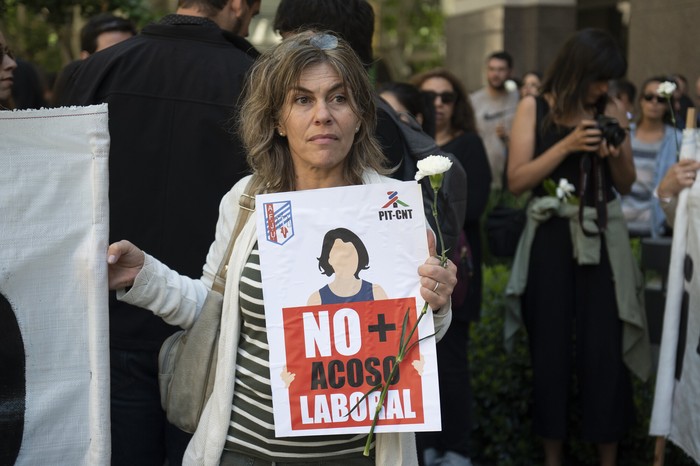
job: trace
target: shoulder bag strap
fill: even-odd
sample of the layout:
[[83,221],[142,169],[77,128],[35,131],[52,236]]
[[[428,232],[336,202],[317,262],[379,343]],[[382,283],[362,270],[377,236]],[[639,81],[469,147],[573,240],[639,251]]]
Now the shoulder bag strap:
[[251,214],[255,211],[255,195],[261,184],[260,178],[254,173],[247,186],[244,193],[240,196],[239,203],[240,210],[225,253],[219,267],[211,289],[222,294],[224,293],[227,272],[229,260],[237,238]]

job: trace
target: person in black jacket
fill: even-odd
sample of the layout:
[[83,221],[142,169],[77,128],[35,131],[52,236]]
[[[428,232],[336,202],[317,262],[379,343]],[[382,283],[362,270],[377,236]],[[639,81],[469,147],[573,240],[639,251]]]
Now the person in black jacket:
[[[220,198],[249,170],[238,136],[231,130],[237,102],[246,75],[253,62],[253,49],[245,39],[250,21],[260,8],[260,0],[180,0],[177,11],[144,28],[141,34],[91,56],[83,62],[69,82],[66,96],[68,104],[85,105],[107,102],[109,106],[110,154],[110,242],[130,237],[172,267],[194,278],[201,276],[202,260],[213,240]],[[179,464],[189,438],[167,422],[161,406],[158,382],[158,353],[162,342],[177,329],[150,313],[117,301],[112,293],[110,300],[111,396],[112,465],[162,465],[166,459],[170,465]]]
[[80,37],[81,47],[80,58],[69,63],[59,73],[53,86],[51,104],[57,107],[65,104],[65,89],[68,82],[84,60],[93,54],[130,38],[137,34],[136,26],[129,20],[110,13],[101,13],[91,17],[81,29]]

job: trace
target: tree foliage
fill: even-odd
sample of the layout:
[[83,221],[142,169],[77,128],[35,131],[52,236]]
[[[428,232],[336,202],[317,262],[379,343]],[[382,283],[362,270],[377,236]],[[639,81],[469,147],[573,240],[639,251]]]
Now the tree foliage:
[[63,65],[79,56],[79,30],[89,18],[101,12],[111,12],[130,19],[139,27],[152,20],[159,15],[148,7],[148,3],[141,0],[0,0],[0,27],[18,57],[35,63],[48,72],[57,72]]
[[379,19],[379,35],[378,52],[388,67],[394,80],[405,80],[413,74],[433,67],[442,65],[445,54],[444,23],[440,0],[378,0],[373,2]]

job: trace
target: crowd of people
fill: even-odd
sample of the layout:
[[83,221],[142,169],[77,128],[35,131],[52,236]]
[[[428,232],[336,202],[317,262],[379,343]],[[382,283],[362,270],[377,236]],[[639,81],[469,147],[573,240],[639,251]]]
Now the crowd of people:
[[[470,324],[479,319],[482,302],[482,221],[492,189],[531,194],[527,225],[512,273],[525,278],[517,296],[528,338],[534,377],[533,429],[542,438],[546,466],[561,466],[567,430],[568,387],[575,373],[583,407],[581,437],[597,445],[601,465],[616,465],[617,446],[634,421],[630,376],[644,373],[626,355],[622,345],[626,316],[644,311],[622,288],[638,286],[628,238],[669,236],[673,229],[664,207],[694,181],[700,162],[677,159],[677,144],[691,102],[683,75],[649,77],[637,88],[626,78],[626,58],[610,34],[593,28],[577,32],[564,44],[545,74],[533,69],[515,78],[513,57],[505,51],[489,53],[485,63],[486,86],[470,94],[452,71],[438,67],[415,75],[408,82],[370,83],[374,13],[366,0],[282,0],[273,23],[282,43],[261,54],[244,38],[262,0],[180,0],[177,11],[138,32],[128,20],[108,13],[91,18],[81,33],[81,57],[63,68],[51,90],[30,104],[25,91],[36,88],[0,32],[0,109],[108,103],[110,136],[110,245],[109,249],[110,325],[112,464],[372,464],[471,465],[472,400],[469,361]],[[269,357],[264,329],[264,307],[254,226],[238,239],[247,245],[227,280],[246,281],[248,291],[227,301],[222,317],[222,336],[231,346],[220,352],[214,388],[198,428],[190,435],[168,423],[160,404],[157,355],[163,341],[179,327],[189,328],[195,320],[230,238],[251,172],[268,193],[374,183],[407,176],[399,167],[411,160],[410,146],[396,122],[418,125],[442,151],[452,154],[467,175],[465,210],[458,215],[461,241],[445,244],[461,252],[443,268],[433,253],[417,271],[422,296],[430,306],[436,329],[442,422],[441,432],[379,434],[369,459],[363,456],[364,435],[274,438],[269,377],[258,364]],[[570,194],[553,203],[546,181],[570,183]],[[624,133],[619,142],[605,137],[599,120],[606,117]],[[678,84],[670,101],[659,94],[659,86],[670,79]],[[311,134],[333,134],[328,144],[308,144]],[[465,298],[450,300],[454,288],[466,287]],[[250,412],[261,422],[249,423],[239,412]]]

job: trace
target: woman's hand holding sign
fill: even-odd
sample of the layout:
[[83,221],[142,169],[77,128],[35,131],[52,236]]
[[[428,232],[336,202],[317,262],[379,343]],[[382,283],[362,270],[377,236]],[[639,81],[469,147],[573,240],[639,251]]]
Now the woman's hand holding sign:
[[108,267],[109,289],[114,290],[128,287],[132,285],[137,275],[144,265],[145,256],[143,251],[127,240],[123,240],[111,244],[108,249]]
[[440,260],[436,250],[436,240],[433,231],[427,231],[430,256],[423,265],[418,268],[421,286],[420,292],[422,297],[433,311],[437,311],[448,303],[454,288],[457,282],[456,273],[457,269],[454,263],[448,259],[444,267],[440,264]]

